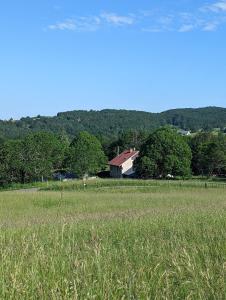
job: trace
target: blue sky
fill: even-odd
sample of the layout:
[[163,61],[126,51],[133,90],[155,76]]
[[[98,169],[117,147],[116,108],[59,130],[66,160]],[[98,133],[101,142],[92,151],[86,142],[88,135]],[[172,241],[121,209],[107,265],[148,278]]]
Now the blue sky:
[[125,108],[157,112],[176,107],[196,107],[213,105],[226,107],[226,1],[216,0],[161,0],[157,1],[145,0],[114,0],[110,1],[96,0],[7,0],[0,3],[0,83],[1,119],[14,118],[30,115],[53,115],[60,111],[81,109]]

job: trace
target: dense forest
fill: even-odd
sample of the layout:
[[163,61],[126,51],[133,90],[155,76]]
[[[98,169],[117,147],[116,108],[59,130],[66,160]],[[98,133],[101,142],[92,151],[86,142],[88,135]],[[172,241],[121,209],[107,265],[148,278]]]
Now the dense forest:
[[129,130],[148,131],[153,130],[165,125],[172,125],[182,129],[194,131],[203,130],[207,131],[215,128],[219,128],[225,131],[226,125],[226,108],[210,107],[205,108],[191,109],[176,109],[167,111],[160,113],[152,113],[139,111],[119,110],[110,110],[110,109],[99,111],[80,111],[82,110],[59,113],[53,117],[36,116],[35,118],[27,117],[16,120],[0,121],[0,140],[9,139],[21,138],[32,132],[46,131],[58,134],[64,134],[72,138],[78,133],[82,131],[86,131],[100,138],[100,139],[105,138],[112,139],[116,138],[121,134]]

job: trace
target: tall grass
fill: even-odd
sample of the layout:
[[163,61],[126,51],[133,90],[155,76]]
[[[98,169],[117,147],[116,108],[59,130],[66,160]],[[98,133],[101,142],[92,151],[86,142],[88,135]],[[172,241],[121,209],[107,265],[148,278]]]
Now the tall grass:
[[66,182],[52,182],[47,185],[42,186],[42,190],[56,191],[63,190],[72,191],[76,191],[97,190],[104,191],[104,189],[112,189],[114,190],[118,188],[122,189],[123,188],[129,188],[129,190],[133,189],[144,188],[148,189],[150,192],[150,188],[174,188],[172,189],[179,188],[226,188],[226,182],[222,181],[217,181],[217,182],[205,180],[206,181],[198,180],[143,180],[125,179],[121,180],[115,179],[96,179],[94,180],[89,180],[85,181],[79,180],[74,180]]
[[143,194],[138,187],[131,192],[122,193],[117,190],[113,193],[105,190],[68,192],[40,192],[36,193],[8,192],[0,193],[0,299],[218,299],[225,299],[226,287],[226,199],[225,189],[158,189]]

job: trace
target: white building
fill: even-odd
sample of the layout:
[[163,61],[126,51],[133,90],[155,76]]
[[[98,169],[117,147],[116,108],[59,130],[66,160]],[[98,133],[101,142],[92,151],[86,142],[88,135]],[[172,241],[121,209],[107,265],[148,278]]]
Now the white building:
[[124,176],[130,176],[134,175],[135,171],[134,170],[134,163],[135,159],[139,156],[139,151],[137,151],[134,149],[129,149],[131,150],[126,150],[109,162],[110,168],[110,176],[113,178],[121,178]]
[[179,131],[178,129],[178,133],[183,136],[190,136],[191,135],[191,131],[187,130],[180,129]]

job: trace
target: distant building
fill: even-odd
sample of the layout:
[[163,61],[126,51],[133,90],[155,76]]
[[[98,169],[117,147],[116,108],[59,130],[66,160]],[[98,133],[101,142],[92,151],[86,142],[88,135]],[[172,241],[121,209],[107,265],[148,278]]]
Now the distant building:
[[131,150],[126,150],[109,162],[110,168],[110,176],[113,178],[122,178],[123,176],[127,176],[129,177],[134,175],[135,174],[134,167],[134,163],[135,159],[139,156],[139,151],[137,151],[134,149],[129,149]]
[[191,131],[187,131],[187,130],[180,129],[179,131],[178,129],[178,133],[183,136],[190,136],[191,135]]

